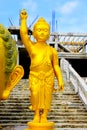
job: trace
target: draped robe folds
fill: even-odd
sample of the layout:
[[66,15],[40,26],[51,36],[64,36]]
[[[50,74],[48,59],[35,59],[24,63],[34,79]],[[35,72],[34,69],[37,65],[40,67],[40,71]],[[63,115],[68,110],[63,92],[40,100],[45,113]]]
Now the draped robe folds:
[[31,64],[30,68],[29,83],[29,88],[31,92],[31,96],[30,101],[31,99],[32,108],[33,110],[40,109],[48,109],[49,111],[52,99],[52,95],[54,83],[54,74],[52,65],[50,57],[51,59],[52,57],[52,50],[51,50],[52,48],[51,47],[47,47],[47,48],[44,53],[42,59],[41,58],[39,64],[36,63],[33,67]]

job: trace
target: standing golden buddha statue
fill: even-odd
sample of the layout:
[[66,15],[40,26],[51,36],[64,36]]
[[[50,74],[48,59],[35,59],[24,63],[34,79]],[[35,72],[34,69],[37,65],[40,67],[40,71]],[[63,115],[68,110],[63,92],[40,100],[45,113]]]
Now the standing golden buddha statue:
[[57,51],[46,43],[50,36],[50,27],[48,23],[43,19],[45,18],[40,18],[35,24],[33,28],[33,35],[36,40],[36,42],[31,41],[31,40],[28,34],[27,21],[26,22],[28,15],[25,9],[23,9],[20,13],[21,24],[20,27],[20,34],[22,41],[25,46],[26,50],[27,50],[31,60],[30,70],[29,79],[29,87],[31,94],[31,98],[32,110],[36,111],[35,112],[34,118],[32,122],[33,123],[48,123],[47,116],[48,113],[50,109],[52,99],[52,95],[54,84],[54,74],[57,78],[58,82],[58,89],[59,91],[63,91],[64,89],[64,84],[61,71],[59,66],[58,59]]

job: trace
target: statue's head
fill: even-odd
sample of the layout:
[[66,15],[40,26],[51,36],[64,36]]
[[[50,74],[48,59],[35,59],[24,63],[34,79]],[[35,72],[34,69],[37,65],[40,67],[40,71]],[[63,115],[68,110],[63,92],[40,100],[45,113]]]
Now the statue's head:
[[19,65],[17,65],[17,52],[16,43],[13,39],[9,31],[1,24],[0,25],[0,100],[5,99],[7,99],[10,93],[10,92],[19,81],[23,76],[24,72],[23,67]]
[[47,39],[48,41],[48,39],[50,35],[50,25],[46,22],[44,18],[40,17],[42,18],[38,18],[40,19],[34,24],[33,30],[33,34],[36,40],[38,41],[45,42]]

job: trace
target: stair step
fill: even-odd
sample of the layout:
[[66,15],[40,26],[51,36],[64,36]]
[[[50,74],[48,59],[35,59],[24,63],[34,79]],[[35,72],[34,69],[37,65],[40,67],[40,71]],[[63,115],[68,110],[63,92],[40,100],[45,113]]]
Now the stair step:
[[60,123],[55,123],[55,128],[87,128],[87,123],[82,124],[84,123],[81,123],[80,124],[74,123],[62,123],[64,124]]
[[[75,93],[70,83],[67,83],[65,80],[65,89],[63,93],[59,93],[53,92],[53,97],[51,105],[51,110],[48,114],[48,120],[50,121],[54,121],[55,125],[55,128],[58,128],[58,130],[61,128],[69,128],[87,128],[87,111],[84,106],[84,105],[81,100],[80,100],[78,95],[76,94]],[[28,80],[21,80],[17,86],[18,87],[15,87],[11,93],[11,94],[8,100],[2,101],[0,103],[0,126],[4,126],[2,127],[9,126],[14,126],[20,125],[18,126],[26,125],[26,123],[32,120],[34,115],[34,112],[28,109],[30,108],[27,108],[31,105],[30,100],[30,94],[28,84]],[[57,82],[55,81],[55,87],[59,87],[56,84]],[[62,130],[64,129],[60,129]]]

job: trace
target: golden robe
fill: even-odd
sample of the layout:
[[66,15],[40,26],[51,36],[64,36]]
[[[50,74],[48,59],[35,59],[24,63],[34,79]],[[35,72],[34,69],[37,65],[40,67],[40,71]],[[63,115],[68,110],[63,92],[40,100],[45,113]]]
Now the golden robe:
[[[31,99],[32,108],[33,110],[40,109],[50,109],[50,107],[52,99],[52,95],[54,83],[54,74],[52,65],[50,57],[52,57],[52,48],[47,46],[47,50],[48,51],[44,52],[43,58],[42,56],[42,61],[41,59],[39,64],[35,63],[37,64],[35,66],[31,66],[30,68],[29,81],[29,85],[30,87],[29,86],[31,93],[31,97],[30,101]],[[48,54],[49,52],[50,54],[50,55]]]
[[46,73],[42,71],[38,72],[31,71],[30,74],[29,79],[31,94],[31,98],[32,108],[33,110],[40,109],[50,109],[50,105],[52,100],[52,95],[54,83],[54,77],[53,72],[51,69],[50,71]]

